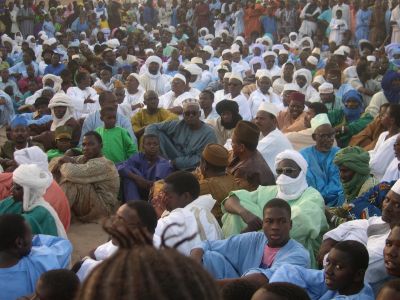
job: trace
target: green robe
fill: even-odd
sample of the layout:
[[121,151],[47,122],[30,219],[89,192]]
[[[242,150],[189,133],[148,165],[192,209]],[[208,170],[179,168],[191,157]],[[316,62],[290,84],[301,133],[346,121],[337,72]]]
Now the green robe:
[[137,145],[133,141],[127,130],[123,128],[117,126],[110,129],[106,129],[103,127],[99,127],[95,130],[102,136],[103,146],[102,151],[104,156],[108,159],[116,163],[122,162],[126,160],[132,155],[138,152]]
[[[324,200],[319,192],[310,186],[303,193],[300,198],[286,202],[291,206],[292,214],[291,218],[293,223],[290,235],[292,238],[302,244],[310,253],[311,262],[313,267],[317,267],[315,258],[318,253],[320,245],[322,240],[322,236],[329,228],[324,212],[325,208]],[[250,192],[243,190],[235,191],[229,194],[238,197],[242,206],[263,220],[263,209],[266,203],[273,199],[277,196],[277,186],[259,186],[257,190]],[[226,213],[222,204],[222,209],[224,213],[222,220],[223,225],[222,228],[225,237],[240,233],[247,225],[238,215]]]
[[55,236],[58,236],[57,227],[54,219],[47,209],[41,206],[38,206],[28,212],[23,212],[22,202],[15,202],[12,196],[0,201],[0,215],[7,214],[21,214],[30,225],[33,234],[43,234]]

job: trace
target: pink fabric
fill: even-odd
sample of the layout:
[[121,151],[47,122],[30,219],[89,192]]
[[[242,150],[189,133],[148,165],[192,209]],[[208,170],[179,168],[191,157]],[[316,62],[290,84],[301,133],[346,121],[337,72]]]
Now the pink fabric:
[[268,267],[270,267],[272,264],[274,260],[276,255],[280,249],[281,248],[270,248],[267,244],[264,249],[264,252],[262,260],[262,265]]
[[[66,231],[69,228],[71,215],[70,210],[68,199],[63,191],[54,179],[52,183],[45,193],[44,198],[54,209],[57,213]],[[11,195],[12,181],[12,173],[0,173],[0,201],[10,196]]]

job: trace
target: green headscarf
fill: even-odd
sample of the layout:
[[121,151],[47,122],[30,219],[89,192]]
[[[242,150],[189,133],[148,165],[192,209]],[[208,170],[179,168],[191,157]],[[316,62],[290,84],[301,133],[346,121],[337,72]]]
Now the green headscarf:
[[342,182],[342,184],[347,202],[351,201],[357,197],[360,190],[365,181],[369,179],[370,175],[370,171],[369,162],[370,158],[369,153],[362,148],[357,146],[349,146],[338,151],[335,157],[334,162],[338,167],[344,166],[351,170],[355,172],[355,173],[352,179],[346,183]]

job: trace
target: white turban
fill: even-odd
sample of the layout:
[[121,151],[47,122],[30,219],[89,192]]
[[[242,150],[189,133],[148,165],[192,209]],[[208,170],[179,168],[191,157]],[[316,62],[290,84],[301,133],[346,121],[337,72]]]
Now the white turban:
[[[48,158],[46,154],[37,146],[33,146],[31,147],[25,148],[18,150],[17,149],[14,153],[14,159],[17,163],[18,165],[27,164],[33,164],[37,165],[40,169],[46,172],[52,177],[51,173],[48,168]],[[51,183],[50,181],[49,185],[49,187]]]
[[[50,101],[48,106],[51,110],[52,118],[53,116],[53,121],[51,127],[51,131],[55,131],[57,127],[65,125],[65,124],[69,119],[73,118],[73,105],[72,101],[70,97],[64,93],[56,93]],[[62,106],[67,107],[67,111],[61,119],[59,119],[55,116],[53,107]]]
[[307,69],[303,68],[294,72],[293,76],[294,82],[298,76],[303,76],[305,77],[307,82],[304,87],[300,88],[303,90],[307,88],[312,82],[312,72]]
[[397,194],[400,195],[400,180],[399,178],[393,186],[392,185],[391,191],[392,191]]
[[4,43],[7,42],[11,44],[13,47],[14,43],[13,39],[11,39],[8,35],[4,34],[1,38],[1,40],[4,47]]
[[195,64],[189,63],[191,64],[187,64],[184,68],[186,70],[192,75],[201,75],[202,71],[202,69],[198,66]]
[[50,204],[43,199],[43,195],[45,194],[47,188],[52,181],[52,177],[35,164],[21,164],[13,173],[13,182],[23,187],[23,210],[27,212],[31,211],[36,207],[41,206],[48,210],[52,216],[55,222],[57,229],[58,236],[63,238],[67,238],[65,230],[57,214]]
[[186,84],[186,80],[185,76],[181,75],[183,74],[178,73],[176,74],[175,74],[173,78],[172,77],[172,81],[174,79],[178,79],[182,81]]
[[152,62],[157,63],[160,67],[162,64],[162,59],[157,56],[153,56],[155,55],[151,56],[150,56],[146,59],[145,63],[148,67]]
[[54,86],[53,87],[54,93],[57,93],[61,91],[61,85],[63,81],[60,76],[57,76],[52,74],[48,74],[43,76],[42,81],[43,87],[45,87],[45,83],[48,79],[53,81],[54,82]]
[[277,155],[275,159],[275,169],[277,166],[282,160],[287,159],[293,160],[301,169],[304,173],[307,173],[308,165],[307,161],[304,158],[298,151],[292,150],[285,150]]

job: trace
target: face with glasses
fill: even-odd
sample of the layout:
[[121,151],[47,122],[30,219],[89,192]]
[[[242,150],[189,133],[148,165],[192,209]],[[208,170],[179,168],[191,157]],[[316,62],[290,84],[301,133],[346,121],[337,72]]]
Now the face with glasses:
[[198,124],[200,116],[200,112],[199,107],[198,105],[187,105],[183,110],[183,116],[185,123],[189,126],[194,126]]
[[285,159],[281,161],[280,161],[277,166],[276,169],[277,176],[283,174],[289,177],[293,178],[297,178],[299,175],[301,171],[301,169],[297,164],[296,162],[290,159]]
[[330,124],[324,124],[319,126],[315,129],[315,130],[312,136],[316,143],[316,149],[321,152],[329,152],[331,149],[333,145],[335,136],[335,131]]

